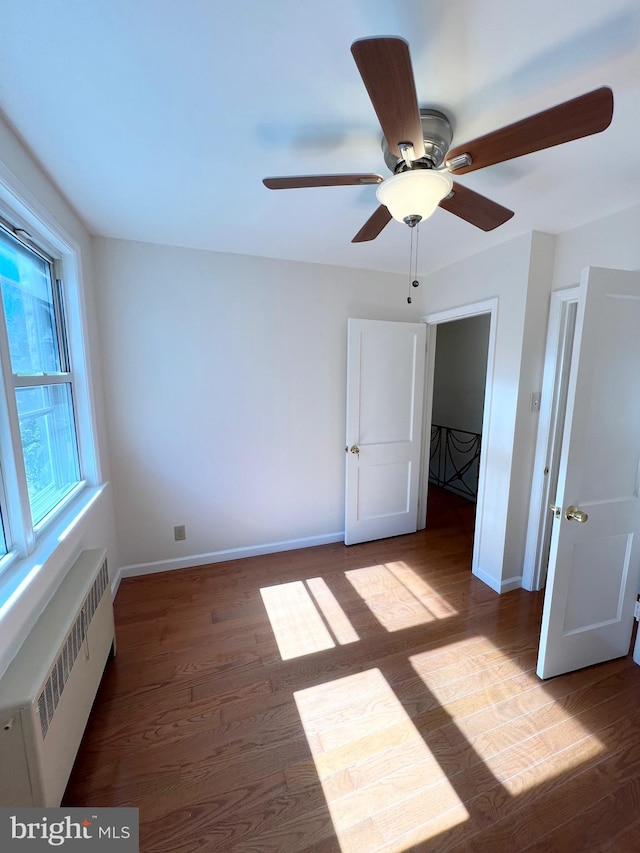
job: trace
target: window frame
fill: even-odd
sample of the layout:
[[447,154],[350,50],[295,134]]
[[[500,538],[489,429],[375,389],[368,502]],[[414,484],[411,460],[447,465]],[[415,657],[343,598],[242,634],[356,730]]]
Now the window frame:
[[[52,374],[13,374],[4,308],[0,299],[0,502],[7,553],[0,557],[0,575],[16,561],[34,555],[41,537],[54,527],[57,520],[66,520],[73,505],[88,486],[99,484],[100,477],[91,390],[88,385],[89,373],[84,342],[85,320],[82,293],[80,249],[57,224],[23,207],[28,216],[24,218],[0,198],[0,229],[50,265],[52,296],[61,372]],[[16,396],[16,388],[53,385],[70,385],[79,474],[79,480],[44,517],[34,525],[28,491]]]

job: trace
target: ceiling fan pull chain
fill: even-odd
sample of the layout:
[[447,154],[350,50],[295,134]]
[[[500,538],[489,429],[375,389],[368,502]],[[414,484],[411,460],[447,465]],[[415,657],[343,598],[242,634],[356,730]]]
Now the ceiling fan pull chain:
[[[419,282],[417,278],[418,271],[419,227],[419,223],[410,229],[410,247],[409,270],[409,280],[410,284],[409,289],[409,294],[407,298],[407,303],[412,304],[411,287],[419,287]],[[413,250],[413,238],[414,230],[416,233],[416,243],[415,256]]]
[[409,294],[407,298],[407,303],[410,304],[412,303],[411,290],[412,277],[413,261],[413,234],[416,229],[414,228],[410,228],[410,241],[409,264]]

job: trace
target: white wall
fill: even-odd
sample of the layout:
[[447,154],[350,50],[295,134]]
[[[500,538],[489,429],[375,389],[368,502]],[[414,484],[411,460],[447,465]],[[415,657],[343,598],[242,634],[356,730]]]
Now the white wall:
[[[344,409],[347,317],[414,320],[425,313],[497,296],[499,300],[490,442],[486,449],[491,475],[482,545],[481,576],[497,590],[519,585],[526,527],[529,485],[537,419],[528,410],[529,394],[540,385],[553,244],[546,234],[525,235],[435,274],[423,286],[422,304],[406,305],[405,277],[98,238],[94,242],[109,435],[114,458],[113,475],[121,564],[126,575],[342,539],[344,507]],[[187,541],[174,543],[173,526],[186,524]]]
[[553,277],[553,289],[563,288],[579,283],[581,271],[588,266],[597,266],[617,269],[640,270],[640,204],[557,236]]
[[[0,117],[0,201],[18,212],[27,224],[41,221],[77,251],[81,262],[78,271],[81,282],[79,311],[84,315],[87,333],[85,342],[89,367],[89,395],[86,405],[94,410],[99,448],[98,468],[103,481],[109,478],[109,470],[104,429],[104,411],[96,340],[97,334],[90,238],[78,217],[22,145],[7,124]],[[35,552],[30,558],[16,562],[0,579],[0,603],[5,602],[0,612],[0,676],[3,673],[59,583],[72,560],[85,548],[107,547],[111,568],[118,565],[113,506],[108,486],[94,493],[95,498],[75,525],[61,536],[68,521],[39,541]]]
[[437,329],[432,418],[433,423],[452,428],[481,434],[482,425],[490,315],[486,314],[440,324]]
[[[347,317],[417,321],[420,307],[406,304],[406,277],[353,270],[97,238],[94,246],[100,298],[99,307],[119,542],[124,575],[342,539],[344,524],[344,463]],[[186,524],[186,542],[174,542],[173,526]]]
[[493,298],[498,300],[496,320],[494,361],[487,369],[493,376],[493,396],[485,417],[483,455],[488,474],[482,525],[476,525],[477,575],[495,589],[502,592],[520,585],[537,421],[537,416],[529,411],[529,394],[540,387],[553,257],[553,239],[548,235],[535,233],[522,236],[466,259],[429,277],[423,295],[424,314],[434,314]]
[[520,371],[516,402],[516,413],[508,513],[506,519],[506,530],[503,571],[503,578],[517,578],[520,585],[523,568],[535,449],[539,417],[539,412],[531,410],[531,394],[541,390],[544,365],[544,355],[554,257],[555,239],[549,235],[534,232],[532,239],[528,281],[526,290],[525,319],[522,329]]

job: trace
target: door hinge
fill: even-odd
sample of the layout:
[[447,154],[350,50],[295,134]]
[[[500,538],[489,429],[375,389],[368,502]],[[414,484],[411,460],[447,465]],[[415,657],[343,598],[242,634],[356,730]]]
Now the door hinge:
[[635,603],[634,618],[639,621],[640,621],[640,601],[636,601]]

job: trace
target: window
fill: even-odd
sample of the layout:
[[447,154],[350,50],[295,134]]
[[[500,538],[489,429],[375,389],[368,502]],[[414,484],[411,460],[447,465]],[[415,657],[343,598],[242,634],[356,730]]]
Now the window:
[[[4,399],[0,395],[0,407],[5,406],[3,431],[0,438],[10,446],[2,448],[4,517],[17,518],[22,531],[11,530],[4,544],[4,552],[19,540],[32,541],[39,528],[81,482],[81,478],[74,406],[74,388],[67,341],[62,284],[54,273],[54,261],[45,254],[27,245],[0,225],[0,356],[4,381]],[[18,508],[11,505],[12,495]]]

